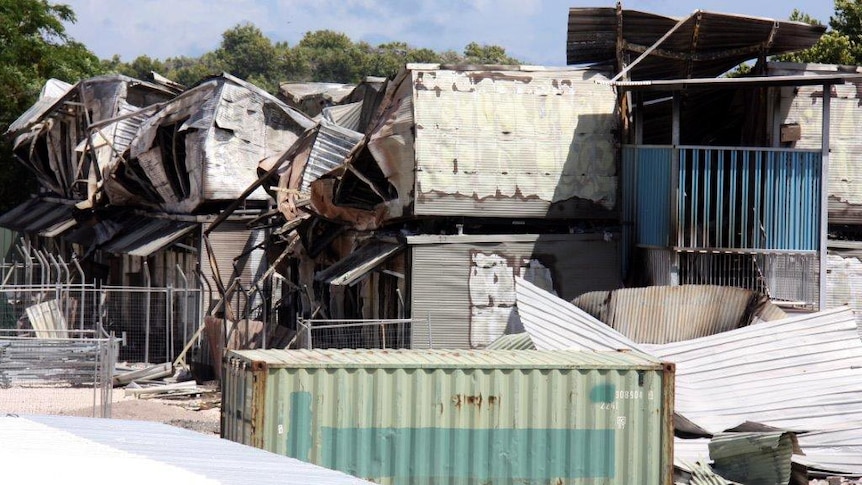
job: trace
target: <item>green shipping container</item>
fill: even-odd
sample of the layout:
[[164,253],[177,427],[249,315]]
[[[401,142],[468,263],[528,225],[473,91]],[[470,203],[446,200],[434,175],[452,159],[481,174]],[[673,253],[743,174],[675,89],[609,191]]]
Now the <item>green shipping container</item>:
[[222,437],[378,482],[396,484],[671,484],[673,471],[673,366],[632,352],[405,350],[251,350],[229,352],[225,357],[222,412]]

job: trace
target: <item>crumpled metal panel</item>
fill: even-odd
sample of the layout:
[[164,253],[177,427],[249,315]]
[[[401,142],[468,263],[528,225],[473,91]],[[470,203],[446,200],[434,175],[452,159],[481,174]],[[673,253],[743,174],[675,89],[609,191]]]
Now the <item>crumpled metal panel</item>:
[[339,126],[326,120],[322,120],[316,128],[317,133],[303,173],[300,188],[300,192],[308,194],[312,182],[341,165],[347,156],[363,139],[363,134]]
[[681,286],[658,286],[586,293],[572,300],[574,304],[636,342],[658,344],[673,342],[716,334],[758,322],[785,318],[786,314],[762,295],[747,289],[706,285],[685,285]]
[[821,472],[813,472],[819,475],[842,474],[847,474],[855,476],[862,476],[862,422],[851,422],[838,429],[800,433],[797,438],[800,447],[804,454],[796,454],[792,457],[794,462]]
[[797,445],[795,435],[786,431],[767,432],[723,433],[713,437],[709,444],[710,457],[713,461],[712,467],[715,472],[724,478],[749,485],[763,485],[786,484],[790,482],[791,474],[791,457]]
[[[285,152],[304,131],[315,125],[309,118],[251,84],[224,73],[200,84],[167,103],[142,125],[131,147],[131,163],[137,163],[158,194],[160,200],[148,200],[169,212],[190,212],[206,202],[235,199],[257,180],[257,166],[263,159]],[[265,200],[269,197],[262,188],[249,195],[248,200]]]
[[345,258],[331,265],[316,275],[315,279],[331,285],[349,286],[404,249],[404,245],[400,244],[374,241],[360,248],[353,251]]
[[573,305],[537,288],[524,280],[517,280],[518,310],[525,328],[539,349],[546,350],[573,348],[628,348],[642,351],[677,365],[676,382],[676,412],[712,434],[721,432],[749,422],[790,430],[816,430],[833,429],[862,421],[862,347],[853,312],[847,307],[838,308],[745,327],[711,336],[662,345],[637,344],[584,313]]
[[27,128],[33,123],[37,122],[44,117],[51,108],[53,108],[58,100],[65,97],[76,86],[56,79],[49,79],[43,87],[40,93],[38,100],[26,111],[19,116],[7,129],[6,134],[16,133]]
[[616,206],[617,179],[614,141],[616,96],[612,89],[593,82],[604,77],[599,71],[585,70],[517,67],[510,70],[480,69],[453,70],[416,65],[411,73],[416,175],[415,215],[529,217],[570,217],[579,214],[614,210]]

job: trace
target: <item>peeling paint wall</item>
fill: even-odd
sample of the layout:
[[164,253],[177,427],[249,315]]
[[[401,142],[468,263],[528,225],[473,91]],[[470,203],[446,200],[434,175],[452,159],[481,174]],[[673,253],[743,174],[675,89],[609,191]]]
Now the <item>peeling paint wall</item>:
[[412,73],[415,132],[416,193],[414,212],[418,215],[452,215],[520,217],[575,217],[599,210],[610,211],[616,208],[617,172],[613,131],[617,125],[615,110],[616,95],[610,87],[596,84],[594,80],[604,77],[596,71],[580,70],[461,71],[417,68]]
[[410,252],[410,309],[412,318],[431,320],[430,338],[427,329],[415,326],[413,334],[414,348],[425,348],[430,344],[435,348],[460,348],[483,347],[495,340],[509,327],[517,329],[520,324],[514,305],[514,276],[533,279],[537,284],[551,289],[562,297],[570,300],[583,293],[599,289],[611,290],[619,287],[619,246],[615,239],[606,241],[602,234],[498,235],[422,236],[408,237]]
[[[834,85],[831,89],[829,178],[829,223],[840,223],[857,224],[862,223],[862,140],[859,136],[859,128],[862,124],[862,96],[860,92],[862,83],[849,83],[841,85]],[[823,86],[804,86],[803,87],[782,89],[778,111],[778,124],[799,123],[802,137],[792,146],[802,149],[817,149],[821,147],[822,133]],[[789,74],[812,73],[819,71],[828,72],[829,66],[812,66],[808,72],[803,65],[796,65],[796,69],[787,67],[773,70],[775,74]]]

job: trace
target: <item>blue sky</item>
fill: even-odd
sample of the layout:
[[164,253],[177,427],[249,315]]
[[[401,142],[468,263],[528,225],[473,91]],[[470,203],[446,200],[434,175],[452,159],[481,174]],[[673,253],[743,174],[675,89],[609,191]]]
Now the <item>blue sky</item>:
[[[364,40],[374,45],[389,41],[404,41],[415,47],[461,51],[468,42],[505,46],[509,54],[529,64],[546,65],[564,65],[568,7],[589,6],[614,6],[614,1],[504,0],[313,0],[138,0],[133,2],[110,0],[59,0],[72,6],[78,17],[77,23],[67,26],[72,37],[86,45],[101,58],[108,58],[117,53],[127,62],[142,54],[161,59],[179,55],[196,56],[218,47],[222,32],[241,22],[254,23],[274,41],[285,41],[294,46],[305,32],[328,29],[344,32],[355,41]],[[796,7],[826,24],[833,11],[831,0],[797,0],[792,2],[727,0],[674,1],[670,0],[623,0],[623,7],[672,16],[686,16],[696,9],[780,19],[786,19]]]

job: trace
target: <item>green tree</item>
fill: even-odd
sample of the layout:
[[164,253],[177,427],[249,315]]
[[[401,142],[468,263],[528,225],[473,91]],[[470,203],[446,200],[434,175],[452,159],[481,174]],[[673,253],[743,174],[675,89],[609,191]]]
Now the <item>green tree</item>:
[[[41,88],[50,77],[73,83],[82,78],[89,77],[103,72],[102,62],[83,45],[70,38],[65,31],[64,22],[75,22],[74,11],[67,5],[50,3],[46,0],[0,0],[0,132],[5,132],[11,123],[36,100]],[[4,139],[0,144],[0,210],[5,210],[18,203],[35,189],[35,182],[23,166],[13,159],[10,140]]]
[[[830,18],[829,29],[815,45],[808,49],[795,53],[777,56],[776,60],[788,62],[836,64],[853,65],[862,64],[862,3],[855,0],[834,0],[835,15]],[[794,9],[789,19],[814,25],[823,25],[820,21],[798,10]]]
[[515,65],[520,64],[520,61],[507,55],[505,48],[497,45],[480,45],[475,42],[471,42],[464,48],[464,62],[471,64],[487,64],[510,65]]

